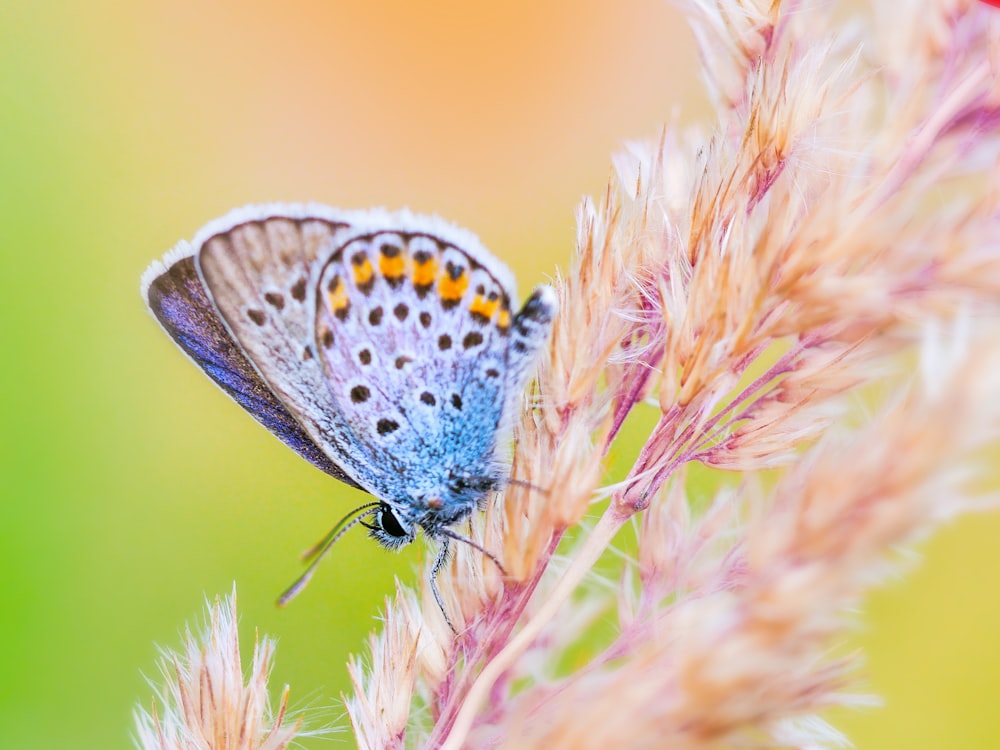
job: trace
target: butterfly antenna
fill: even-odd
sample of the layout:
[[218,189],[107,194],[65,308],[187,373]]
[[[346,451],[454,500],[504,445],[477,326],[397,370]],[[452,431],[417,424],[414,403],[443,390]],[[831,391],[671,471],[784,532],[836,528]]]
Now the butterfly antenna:
[[365,504],[354,509],[345,516],[316,544],[302,554],[303,560],[309,562],[308,566],[301,576],[281,595],[277,602],[278,607],[284,606],[304,588],[311,578],[320,562],[332,546],[350,529],[366,518],[376,513],[378,507],[381,503],[376,501]]

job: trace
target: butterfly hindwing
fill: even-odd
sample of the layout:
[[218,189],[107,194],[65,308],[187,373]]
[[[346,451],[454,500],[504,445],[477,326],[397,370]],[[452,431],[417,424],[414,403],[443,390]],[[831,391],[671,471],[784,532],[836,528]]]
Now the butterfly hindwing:
[[381,231],[354,237],[327,260],[320,275],[316,298],[316,347],[330,388],[368,465],[379,466],[377,495],[393,500],[433,493],[456,474],[493,478],[496,430],[505,402],[504,362],[510,318],[510,289],[466,251],[429,232]]

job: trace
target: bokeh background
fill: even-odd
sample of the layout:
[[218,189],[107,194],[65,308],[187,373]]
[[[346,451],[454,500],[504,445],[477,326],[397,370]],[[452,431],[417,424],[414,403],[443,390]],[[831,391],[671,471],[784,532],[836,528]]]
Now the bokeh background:
[[[315,200],[345,207],[381,205],[436,212],[472,229],[512,265],[525,289],[569,261],[578,199],[603,191],[612,154],[627,138],[653,136],[665,120],[695,121],[706,113],[689,32],[676,11],[660,0],[509,2],[198,2],[8,0],[0,4],[0,388],[2,403],[0,538],[0,746],[7,748],[127,748],[134,702],[149,703],[158,645],[177,646],[184,623],[201,617],[203,597],[228,592],[237,581],[245,642],[257,628],[280,639],[273,684],[291,683],[293,702],[344,723],[338,695],[347,688],[346,657],[360,650],[396,575],[412,581],[419,549],[391,557],[357,533],[343,540],[306,592],[284,611],[272,602],[299,571],[296,556],[360,498],[310,467],[258,427],[187,362],[147,315],[138,295],[138,278],[148,262],[228,208],[264,200]],[[885,709],[836,717],[860,748],[1000,747],[999,516],[965,518],[922,547],[913,574],[874,595],[853,643],[869,651],[865,687],[885,697]]]

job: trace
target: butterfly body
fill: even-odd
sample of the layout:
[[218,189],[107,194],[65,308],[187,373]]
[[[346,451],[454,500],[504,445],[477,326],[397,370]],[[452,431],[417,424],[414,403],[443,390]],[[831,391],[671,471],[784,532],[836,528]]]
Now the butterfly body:
[[518,310],[512,274],[469,233],[436,218],[377,210],[352,212],[315,205],[273,205],[242,208],[213,222],[151,267],[143,278],[143,292],[151,312],[185,353],[222,389],[290,447],[326,473],[372,494],[380,502],[367,515],[372,535],[390,549],[413,540],[417,528],[436,539],[456,536],[449,529],[470,515],[505,481],[507,468],[498,457],[498,436],[547,337],[556,308],[553,290],[540,286]]

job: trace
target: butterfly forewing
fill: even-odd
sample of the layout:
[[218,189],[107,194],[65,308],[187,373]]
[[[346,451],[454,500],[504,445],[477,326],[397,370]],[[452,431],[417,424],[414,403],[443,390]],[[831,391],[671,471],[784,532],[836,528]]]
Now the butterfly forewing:
[[195,268],[193,248],[185,243],[167,258],[166,264],[158,263],[153,265],[144,280],[144,295],[149,309],[179,347],[226,393],[291,448],[323,471],[352,485],[357,486],[313,441],[257,372],[229,333],[208,297]]
[[372,491],[372,486],[358,475],[363,471],[363,457],[351,440],[349,431],[327,385],[313,342],[315,275],[321,262],[336,250],[339,234],[347,230],[342,223],[306,218],[268,217],[246,220],[206,238],[196,256],[200,275],[222,319],[270,387],[303,427],[306,433],[361,486]]

